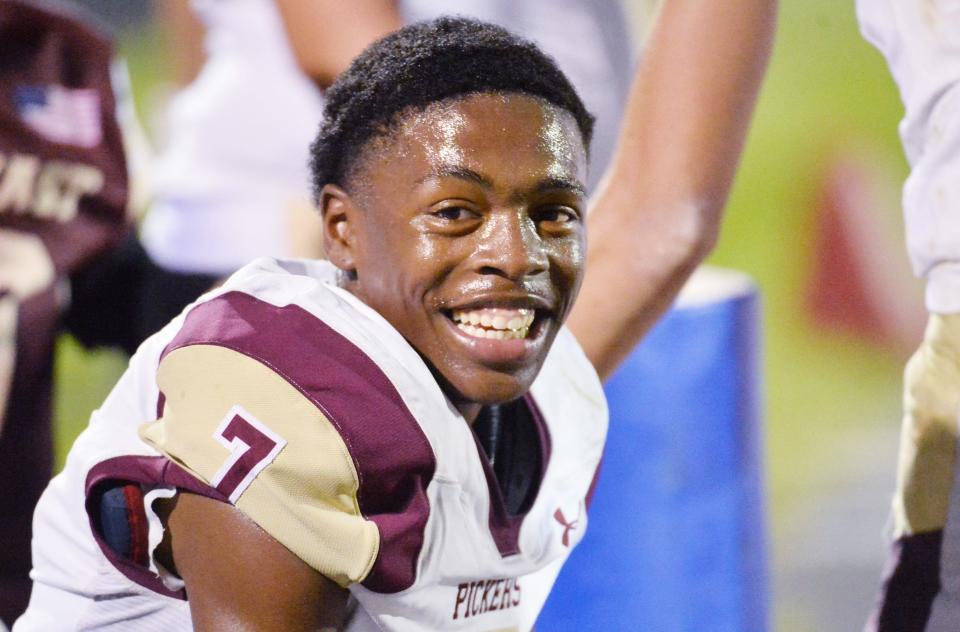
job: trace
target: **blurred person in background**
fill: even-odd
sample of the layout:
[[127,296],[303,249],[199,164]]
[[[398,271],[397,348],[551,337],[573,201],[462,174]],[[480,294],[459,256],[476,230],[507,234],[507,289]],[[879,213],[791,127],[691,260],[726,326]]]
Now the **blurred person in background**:
[[348,3],[331,0],[191,0],[169,0],[156,6],[169,31],[169,44],[179,80],[190,83],[173,97],[166,126],[167,138],[152,171],[153,201],[142,227],[141,238],[152,259],[164,272],[146,277],[140,318],[147,334],[158,329],[191,300],[219,279],[260,255],[317,256],[320,252],[320,226],[309,200],[307,164],[308,144],[322,120],[323,91],[366,44],[406,23],[448,14],[471,16],[501,25],[536,41],[566,72],[599,122],[593,142],[588,187],[592,191],[612,154],[633,64],[633,52],[620,0],[525,0],[418,1],[358,0]]
[[[54,341],[60,331],[67,329],[85,342],[117,345],[126,323],[99,303],[103,295],[116,291],[78,281],[92,265],[117,246],[133,226],[127,220],[128,185],[127,166],[111,78],[112,47],[107,38],[86,19],[36,3],[7,0],[0,2],[0,463],[4,464],[0,478],[0,621],[9,625],[25,609],[29,595],[30,543],[33,508],[52,473],[51,403]],[[93,331],[87,325],[98,320],[102,331]],[[103,337],[114,327],[115,337]]]
[[[236,627],[251,629],[469,629],[477,626],[454,609],[471,585],[508,589],[511,607],[471,610],[498,628],[530,629],[557,572],[584,529],[562,519],[555,499],[573,516],[583,507],[599,460],[606,420],[598,377],[607,376],[668,305],[715,240],[770,47],[775,3],[771,0],[744,1],[732,7],[695,0],[672,0],[665,7],[633,89],[620,144],[588,221],[597,248],[584,250],[586,151],[590,118],[566,81],[533,48],[490,26],[447,22],[404,30],[361,61],[331,91],[331,115],[315,147],[313,174],[330,262],[259,260],[141,346],[130,368],[74,447],[64,472],[49,486],[37,514],[34,594],[17,630],[148,624],[165,629]],[[519,340],[505,335],[504,322],[457,330],[443,293],[474,301],[468,312],[494,301],[514,301],[510,311],[529,311],[534,324],[508,326],[532,342],[522,360],[500,364],[501,353],[516,355]],[[513,433],[540,423],[541,432],[483,448],[467,426],[500,406]],[[208,350],[255,371],[251,379],[189,359]],[[524,397],[542,365],[544,418],[533,416]],[[533,317],[528,291],[546,286],[559,302]],[[218,425],[224,401],[238,399],[262,412],[259,422],[238,407]],[[355,504],[372,500],[356,484],[376,494],[382,510],[363,515]],[[534,65],[503,63],[503,54],[538,57]],[[565,331],[560,326],[583,278],[583,289]],[[233,344],[265,344],[249,357]],[[176,497],[156,515],[154,498]],[[543,363],[555,333],[556,360]],[[275,385],[292,398],[263,396]],[[244,316],[230,311],[242,303],[253,309]],[[440,463],[461,478],[441,478]],[[315,361],[333,370],[316,372]]]
[[924,339],[906,367],[904,382],[904,408],[896,488],[893,503],[893,545],[878,604],[867,627],[882,632],[946,632],[960,629],[960,462],[957,457],[958,425],[960,418],[960,4],[954,0],[931,0],[924,2],[901,2],[894,0],[857,0],[857,10],[863,35],[885,55],[906,111],[899,130],[911,171],[902,191],[908,249],[915,272],[926,281],[925,301],[929,317]]

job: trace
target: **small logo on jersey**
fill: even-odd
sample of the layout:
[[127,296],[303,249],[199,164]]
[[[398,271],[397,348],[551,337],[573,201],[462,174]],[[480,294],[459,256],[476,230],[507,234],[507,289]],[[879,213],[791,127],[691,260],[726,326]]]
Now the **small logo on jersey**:
[[554,514],[555,520],[563,526],[562,543],[565,547],[570,547],[570,532],[575,529],[579,521],[579,510],[576,518],[572,521],[568,521],[559,507]]
[[13,98],[14,104],[23,122],[37,133],[53,142],[87,148],[93,148],[100,144],[102,137],[100,94],[94,89],[71,89],[56,85],[46,86],[21,86],[14,91]]

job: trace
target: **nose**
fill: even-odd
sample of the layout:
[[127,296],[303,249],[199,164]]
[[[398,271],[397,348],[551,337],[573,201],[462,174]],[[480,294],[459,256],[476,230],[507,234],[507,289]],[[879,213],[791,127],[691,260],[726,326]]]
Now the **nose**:
[[491,274],[517,280],[547,271],[549,264],[546,247],[532,218],[523,209],[503,209],[489,213],[484,228],[481,232],[481,241],[477,250],[476,267],[481,274]]

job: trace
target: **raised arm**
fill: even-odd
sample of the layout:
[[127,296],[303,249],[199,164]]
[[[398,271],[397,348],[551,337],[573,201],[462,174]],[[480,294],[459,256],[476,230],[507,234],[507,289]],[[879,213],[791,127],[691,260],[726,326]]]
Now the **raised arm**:
[[776,0],[739,0],[732,2],[705,2],[701,0],[665,0],[631,90],[618,148],[594,201],[588,224],[590,243],[585,281],[568,323],[602,378],[607,378],[658,318],[667,309],[687,278],[713,247],[771,47],[776,13]]
[[301,70],[323,88],[329,86],[340,72],[345,70],[354,57],[373,41],[401,27],[402,21],[393,0],[353,0],[346,2],[339,0],[276,0],[290,44]]

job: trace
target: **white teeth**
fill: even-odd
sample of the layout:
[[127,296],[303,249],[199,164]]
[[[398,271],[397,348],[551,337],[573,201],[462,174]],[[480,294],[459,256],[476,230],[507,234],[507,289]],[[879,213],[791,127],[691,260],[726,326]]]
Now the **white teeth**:
[[501,340],[522,339],[528,335],[529,331],[529,327],[513,330],[507,329],[503,330],[491,329],[486,329],[468,324],[464,323],[457,323],[457,327],[469,335],[475,337],[480,338]]
[[461,330],[474,337],[503,340],[526,338],[535,316],[534,310],[530,309],[484,308],[469,311],[453,310],[453,319]]

